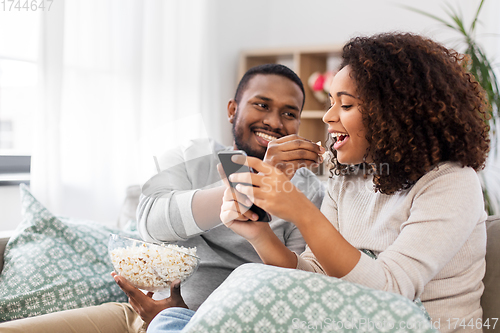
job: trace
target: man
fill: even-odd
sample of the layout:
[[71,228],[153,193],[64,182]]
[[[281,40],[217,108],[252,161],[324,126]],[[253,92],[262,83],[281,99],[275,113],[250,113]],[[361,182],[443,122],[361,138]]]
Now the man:
[[[216,155],[217,151],[239,149],[283,170],[297,187],[313,202],[319,206],[323,195],[321,183],[309,170],[301,167],[313,165],[321,161],[322,147],[296,136],[300,122],[300,115],[304,102],[304,93],[302,83],[295,73],[285,66],[274,64],[268,64],[250,69],[243,77],[232,100],[228,104],[227,111],[234,138],[233,147],[225,147],[211,140],[195,140],[189,146],[168,152],[157,161],[163,171],[143,188],[147,195],[141,196],[138,211],[138,226],[143,239],[154,242],[174,242],[178,245],[197,248],[197,254],[202,258],[198,271],[182,286],[183,298],[189,308],[196,310],[214,289],[239,265],[250,262],[260,262],[258,255],[249,243],[222,224],[219,217],[224,189],[217,168],[218,160]],[[288,248],[298,253],[303,251],[305,243],[298,229],[292,224],[274,217],[269,226]],[[116,277],[118,284],[128,293],[136,312],[145,312],[139,304],[135,305],[128,285],[121,278]],[[172,305],[172,299],[164,299],[155,303],[151,302],[152,306],[161,309]],[[143,303],[148,301],[139,293],[135,293]]]
[[[303,166],[310,166],[321,161],[322,148],[297,136],[305,96],[302,83],[294,72],[282,65],[268,64],[250,69],[240,81],[234,98],[227,105],[228,119],[233,126],[234,143],[233,147],[225,147],[211,140],[195,140],[186,147],[175,149],[159,157],[158,161],[161,171],[157,178],[153,177],[144,187],[138,209],[138,225],[141,235],[145,240],[157,242],[174,242],[178,245],[197,248],[197,253],[201,258],[201,264],[197,271],[182,287],[182,298],[179,288],[171,288],[172,297],[157,296],[155,301],[134,288],[121,277],[116,276],[115,280],[126,292],[135,310],[147,324],[160,310],[174,306],[187,306],[195,311],[211,292],[239,265],[249,262],[261,262],[258,255],[248,242],[221,224],[219,217],[224,189],[217,170],[217,151],[239,149],[283,170],[304,193],[319,207],[323,197],[323,187],[317,178]],[[138,323],[127,304],[113,303],[94,307],[72,310],[69,320],[62,315],[67,311],[43,316],[58,315],[57,321],[78,322],[74,327],[87,326],[87,331],[91,321],[93,327],[106,326],[106,331],[122,331],[125,325],[131,333]],[[274,217],[270,224],[273,230],[288,248],[300,254],[304,249],[305,243],[297,228],[292,224]]]

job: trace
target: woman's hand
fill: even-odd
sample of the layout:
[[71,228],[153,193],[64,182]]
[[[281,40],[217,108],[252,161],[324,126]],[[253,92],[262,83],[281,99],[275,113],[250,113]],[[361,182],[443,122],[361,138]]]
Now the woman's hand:
[[[258,215],[250,210],[253,203],[247,196],[242,194],[230,186],[222,167],[220,163],[217,167],[223,181],[226,187],[223,197],[223,202],[221,208],[220,218],[224,225],[231,229],[237,234],[243,237],[252,243],[261,237],[267,235],[274,234],[268,222],[257,222],[258,218]],[[249,173],[246,173],[245,179],[249,180]]]
[[[263,186],[262,179],[263,175],[257,175],[249,172],[243,173],[238,173],[231,175],[231,181],[242,182],[249,185],[237,185],[237,187],[244,190],[244,194],[230,187],[220,164],[218,168],[222,178],[227,187],[224,193],[220,217],[222,222],[236,233],[245,238],[250,242],[264,263],[281,267],[294,268],[297,266],[297,256],[287,248],[274,233],[269,223],[261,222],[256,221],[257,217],[255,213],[248,210],[255,198],[259,198],[259,202],[266,199],[258,192],[256,196],[253,190],[263,191],[259,186]],[[288,186],[292,186],[297,191],[296,196],[304,198],[306,202],[316,208],[301,192],[297,190],[281,171],[257,159],[248,157],[249,165],[259,171],[266,171],[268,175],[273,174],[273,170],[277,171],[281,181],[286,181]],[[241,156],[233,156],[233,161],[241,164],[245,163],[245,157]],[[255,176],[259,176],[260,183],[254,183]],[[267,211],[273,213],[280,210]],[[251,184],[257,184],[257,187],[252,186]],[[259,206],[266,210],[263,206]]]
[[124,277],[117,275],[114,271],[111,274],[118,285],[127,295],[129,298],[129,302],[133,308],[148,326],[151,321],[158,313],[167,308],[174,307],[179,307],[188,308],[183,299],[180,292],[180,280],[173,281],[170,287],[170,297],[162,300],[152,300],[153,293],[149,291],[146,295],[140,290],[131,285]]
[[[230,181],[239,183],[236,187],[236,191],[246,196],[256,205],[262,208],[271,214],[290,222],[296,221],[303,211],[303,208],[310,206],[310,202],[304,194],[294,186],[285,174],[276,168],[269,165],[254,157],[247,157],[247,165],[260,173],[256,174],[250,173],[235,173],[230,176]],[[245,185],[241,183],[251,183],[253,185]]]

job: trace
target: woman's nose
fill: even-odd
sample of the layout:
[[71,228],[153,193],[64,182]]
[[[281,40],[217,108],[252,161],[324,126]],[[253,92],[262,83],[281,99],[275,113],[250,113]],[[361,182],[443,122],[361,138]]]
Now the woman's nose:
[[330,122],[338,122],[339,120],[338,112],[335,110],[334,105],[330,107],[324,115],[322,119],[324,123],[328,124]]

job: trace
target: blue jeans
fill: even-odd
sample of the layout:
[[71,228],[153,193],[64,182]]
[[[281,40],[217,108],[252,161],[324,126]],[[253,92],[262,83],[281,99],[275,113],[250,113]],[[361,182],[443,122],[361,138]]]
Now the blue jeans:
[[195,313],[195,311],[184,308],[174,307],[172,308],[168,308],[158,313],[150,323],[147,329],[147,333],[175,333],[179,332],[187,325],[191,318]]

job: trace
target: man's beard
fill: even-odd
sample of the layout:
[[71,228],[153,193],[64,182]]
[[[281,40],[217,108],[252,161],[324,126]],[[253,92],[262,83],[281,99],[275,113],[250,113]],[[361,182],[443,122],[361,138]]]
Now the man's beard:
[[233,121],[232,132],[236,148],[240,150],[242,150],[246,152],[247,156],[250,156],[258,158],[262,160],[263,160],[266,152],[266,150],[262,151],[260,150],[258,151],[252,148],[249,143],[244,141],[242,138],[243,134],[241,130],[237,130],[236,125],[238,123],[237,118],[237,114],[236,114],[234,122]]

